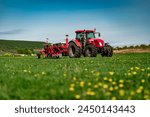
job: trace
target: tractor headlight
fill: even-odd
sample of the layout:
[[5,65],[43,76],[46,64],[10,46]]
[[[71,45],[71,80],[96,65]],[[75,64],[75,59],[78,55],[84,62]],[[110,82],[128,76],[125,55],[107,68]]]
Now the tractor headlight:
[[99,45],[102,46],[102,44],[103,43],[99,42]]

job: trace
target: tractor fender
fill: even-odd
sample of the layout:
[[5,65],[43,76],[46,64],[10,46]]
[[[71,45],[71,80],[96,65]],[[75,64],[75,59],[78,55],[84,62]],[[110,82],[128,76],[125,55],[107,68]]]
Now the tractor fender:
[[70,44],[71,42],[75,44],[77,46],[81,48],[81,43],[77,40],[72,40],[68,43]]

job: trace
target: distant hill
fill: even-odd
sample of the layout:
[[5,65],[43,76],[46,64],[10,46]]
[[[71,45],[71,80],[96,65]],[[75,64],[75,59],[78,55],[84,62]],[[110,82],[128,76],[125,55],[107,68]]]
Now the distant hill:
[[44,42],[29,41],[25,41],[11,40],[1,40],[0,38],[0,51],[3,52],[15,52],[19,49],[23,49],[27,48],[34,49],[39,49],[43,48],[43,46]]

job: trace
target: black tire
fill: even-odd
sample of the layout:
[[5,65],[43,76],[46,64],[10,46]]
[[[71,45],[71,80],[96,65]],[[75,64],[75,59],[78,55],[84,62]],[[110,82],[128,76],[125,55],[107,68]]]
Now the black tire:
[[41,58],[41,54],[38,53],[37,56],[38,60],[39,59]]
[[113,48],[112,47],[108,45],[107,48],[107,57],[112,57],[113,53]]
[[70,42],[68,48],[68,54],[70,58],[80,58],[81,56],[81,50],[74,42]]
[[108,46],[104,46],[102,49],[101,54],[102,57],[112,57],[113,53],[113,50],[111,46],[107,45]]
[[90,44],[91,45],[87,45],[85,46],[84,55],[86,57],[96,57],[97,55],[97,48],[94,46]]

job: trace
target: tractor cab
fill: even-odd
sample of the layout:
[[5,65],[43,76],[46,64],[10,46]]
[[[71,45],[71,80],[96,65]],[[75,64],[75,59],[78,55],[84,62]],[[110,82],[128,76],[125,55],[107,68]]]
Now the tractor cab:
[[98,36],[100,36],[100,34],[101,33],[95,32],[95,30],[77,30],[76,33],[76,39],[82,40],[80,39],[92,39],[96,38],[96,34],[99,34]]

